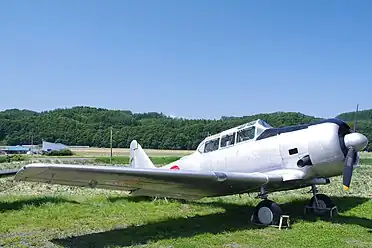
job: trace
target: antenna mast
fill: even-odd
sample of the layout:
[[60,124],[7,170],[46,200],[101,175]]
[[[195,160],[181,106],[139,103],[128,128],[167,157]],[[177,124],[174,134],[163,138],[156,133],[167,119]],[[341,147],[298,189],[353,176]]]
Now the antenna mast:
[[356,111],[354,117],[354,133],[356,131],[357,121],[357,116],[358,112],[359,104],[357,104]]

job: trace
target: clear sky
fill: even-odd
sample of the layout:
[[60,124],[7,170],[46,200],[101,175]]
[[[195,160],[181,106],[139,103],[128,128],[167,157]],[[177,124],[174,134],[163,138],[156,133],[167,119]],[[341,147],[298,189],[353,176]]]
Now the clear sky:
[[353,111],[358,102],[361,109],[372,109],[372,1],[364,0],[351,1],[331,0],[294,1],[224,0],[161,0],[149,1],[139,0],[76,0],[56,1],[42,0],[28,1],[1,0],[0,8],[0,109],[18,108],[38,111],[82,105],[140,112],[156,111],[171,115],[186,117],[218,118],[222,116],[239,116],[265,112],[286,111],[296,111],[321,117],[332,117],[341,112]]

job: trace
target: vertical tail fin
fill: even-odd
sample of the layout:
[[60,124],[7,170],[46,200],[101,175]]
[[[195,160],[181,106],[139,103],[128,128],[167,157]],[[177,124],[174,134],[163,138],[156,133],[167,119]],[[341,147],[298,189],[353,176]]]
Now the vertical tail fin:
[[130,166],[133,168],[156,168],[145,152],[142,148],[140,144],[135,140],[133,140],[130,144]]

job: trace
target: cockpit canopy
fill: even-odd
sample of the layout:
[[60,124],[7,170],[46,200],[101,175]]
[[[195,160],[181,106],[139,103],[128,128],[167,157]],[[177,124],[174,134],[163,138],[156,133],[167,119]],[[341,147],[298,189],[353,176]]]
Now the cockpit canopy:
[[272,128],[269,124],[259,118],[258,120],[246,123],[242,125],[226,130],[214,135],[208,137],[203,140],[198,146],[197,151],[201,153],[206,153],[233,146],[238,143],[251,141],[255,140],[265,129]]

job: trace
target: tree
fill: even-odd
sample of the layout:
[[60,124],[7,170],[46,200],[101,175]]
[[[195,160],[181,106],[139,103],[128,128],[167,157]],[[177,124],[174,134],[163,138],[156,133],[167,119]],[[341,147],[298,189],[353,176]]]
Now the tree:
[[[113,145],[119,147],[129,147],[131,140],[136,139],[146,148],[169,149],[195,149],[202,140],[209,134],[213,134],[238,125],[258,119],[263,119],[274,127],[279,127],[313,122],[321,119],[300,113],[292,112],[278,112],[239,117],[224,117],[218,120],[192,119],[171,118],[161,113],[152,112],[146,113],[133,113],[128,110],[111,110],[89,107],[73,107],[75,108],[57,109],[39,113],[27,110],[21,110],[13,109],[0,112],[0,143],[10,145],[29,144],[32,133],[35,145],[44,140],[52,142],[58,141],[67,145],[86,145],[96,147],[109,147],[109,129],[112,125],[114,130]],[[364,134],[372,141],[372,110],[365,110],[358,113],[358,130]],[[343,119],[353,126],[354,112],[340,114],[338,118]]]

